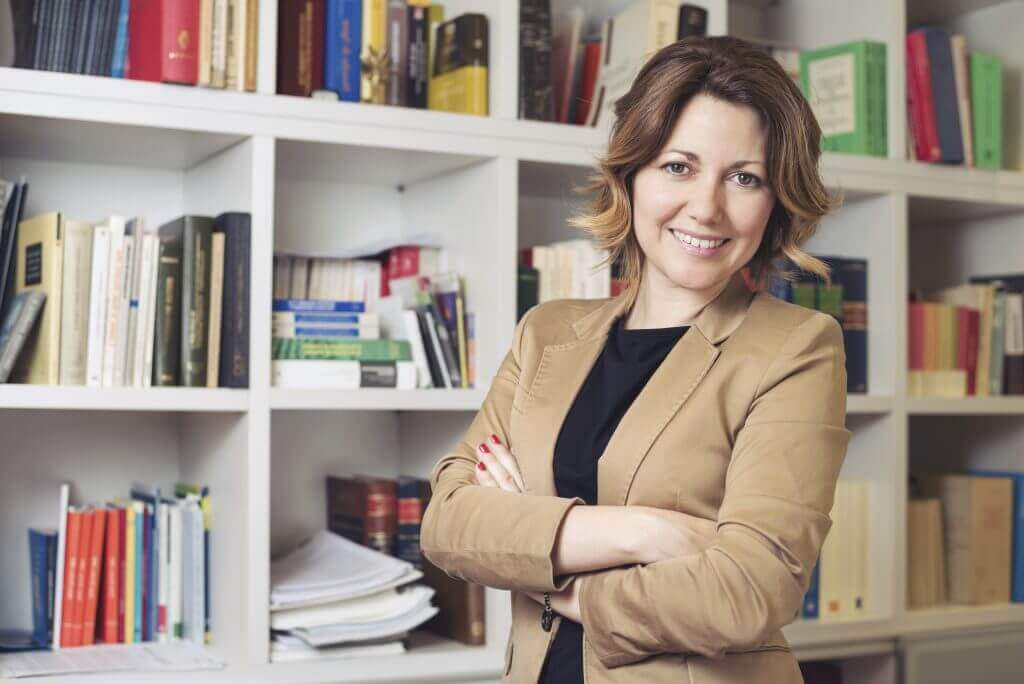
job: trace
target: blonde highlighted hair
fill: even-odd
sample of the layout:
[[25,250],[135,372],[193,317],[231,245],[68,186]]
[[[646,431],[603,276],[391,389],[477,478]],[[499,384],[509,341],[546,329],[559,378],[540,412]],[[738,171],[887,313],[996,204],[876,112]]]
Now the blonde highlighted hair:
[[662,151],[684,106],[699,93],[732,104],[751,107],[759,114],[764,129],[768,183],[774,192],[775,203],[768,220],[761,245],[745,267],[753,283],[762,288],[773,275],[792,280],[792,275],[779,269],[776,261],[785,256],[800,268],[829,279],[829,267],[800,248],[813,236],[821,219],[840,205],[841,197],[829,194],[817,169],[821,151],[821,130],[804,95],[773,57],[744,40],[728,36],[689,37],[662,48],[642,67],[628,92],[614,103],[615,116],[607,151],[597,159],[596,172],[575,192],[593,196],[588,208],[568,219],[570,224],[588,233],[598,247],[609,251],[602,265],[617,262],[627,287],[624,295],[634,302],[643,271],[645,257],[632,229],[632,192],[635,173],[648,164]]

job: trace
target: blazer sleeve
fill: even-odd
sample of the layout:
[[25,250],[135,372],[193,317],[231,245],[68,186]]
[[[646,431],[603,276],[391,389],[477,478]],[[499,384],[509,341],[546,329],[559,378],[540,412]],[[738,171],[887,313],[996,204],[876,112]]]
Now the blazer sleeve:
[[818,313],[793,329],[762,378],[744,424],[734,443],[713,545],[699,553],[640,566],[622,567],[580,576],[580,608],[585,634],[604,667],[613,668],[662,653],[694,653],[717,659],[727,651],[756,647],[797,615],[822,543],[831,525],[830,513],[839,472],[851,434],[845,427],[846,383],[845,358],[840,325],[833,317]]
[[479,485],[475,481],[476,447],[493,433],[506,445],[510,444],[509,425],[514,393],[519,381],[524,332],[529,323],[532,308],[522,318],[516,327],[512,345],[496,373],[482,406],[455,450],[443,456],[433,468],[430,477],[432,495],[422,518],[420,535],[421,551],[428,560],[451,576],[494,588],[541,592],[562,590],[573,580],[573,575],[554,577],[552,559],[557,531],[571,506],[585,503],[584,499],[532,495]]

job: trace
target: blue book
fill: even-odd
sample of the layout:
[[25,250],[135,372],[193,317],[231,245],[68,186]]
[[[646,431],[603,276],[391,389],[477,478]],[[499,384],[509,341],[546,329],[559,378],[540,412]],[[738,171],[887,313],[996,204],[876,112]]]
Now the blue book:
[[146,522],[145,513],[145,505],[140,506],[142,513],[136,510],[135,543],[134,614],[133,642],[137,643],[143,641],[143,577],[144,555],[144,530]]
[[359,338],[359,328],[334,328],[319,326],[296,326],[292,334],[285,337],[304,338]]
[[365,312],[365,303],[361,301],[308,300],[298,299],[274,299],[272,303],[272,310],[276,312],[340,312],[361,313]]
[[929,27],[920,29],[924,34],[928,57],[935,117],[940,149],[940,161],[959,164],[963,162],[963,149],[950,36],[946,29],[939,27]]
[[324,75],[324,87],[337,93],[341,101],[359,102],[361,78],[360,57],[362,41],[362,0],[327,0],[325,12]]
[[128,43],[129,6],[131,0],[120,0],[120,5],[113,54],[111,70],[111,76],[117,78],[124,78]]
[[1013,479],[1013,487],[1011,561],[1011,601],[1024,603],[1024,472],[1014,471],[1003,471],[968,469],[967,474],[974,476],[1001,477]]
[[149,560],[145,565],[145,590],[143,636],[144,641],[156,640],[158,631],[159,599],[159,575],[160,571],[159,556],[160,543],[159,526],[161,499],[159,487],[150,490],[136,483],[131,490],[131,498],[142,502],[146,505],[145,530],[144,541]]
[[307,323],[326,324],[343,324],[360,325],[364,315],[359,313],[310,312],[279,312],[280,318],[275,318],[275,322],[295,324]]
[[51,642],[51,635],[48,626],[48,615],[51,611],[48,607],[48,599],[51,593],[49,586],[51,580],[48,568],[48,550],[50,537],[56,538],[56,533],[50,532],[45,532],[35,529],[29,529],[28,534],[31,577],[31,592],[33,625],[32,640],[35,645],[42,647],[48,647]]
[[801,613],[801,617],[807,619],[814,619],[819,617],[819,593],[820,557],[818,562],[816,562],[811,574],[808,590],[805,594]]

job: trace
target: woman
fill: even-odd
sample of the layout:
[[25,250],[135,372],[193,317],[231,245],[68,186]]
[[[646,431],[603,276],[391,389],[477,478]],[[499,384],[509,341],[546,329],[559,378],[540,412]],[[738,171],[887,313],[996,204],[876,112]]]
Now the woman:
[[609,148],[591,188],[596,198],[590,212],[572,219],[623,264],[628,286],[617,298],[557,300],[535,306],[524,315],[479,413],[458,448],[438,461],[431,475],[433,495],[421,525],[423,555],[454,577],[511,591],[513,619],[502,682],[785,683],[803,681],[781,629],[796,617],[828,527],[835,486],[851,433],[845,427],[846,379],[841,329],[834,318],[749,289],[746,278],[763,283],[780,255],[827,277],[825,265],[799,249],[834,205],[817,172],[821,132],[802,94],[774,60],[739,40],[721,37],[682,40],[655,53],[618,103]]

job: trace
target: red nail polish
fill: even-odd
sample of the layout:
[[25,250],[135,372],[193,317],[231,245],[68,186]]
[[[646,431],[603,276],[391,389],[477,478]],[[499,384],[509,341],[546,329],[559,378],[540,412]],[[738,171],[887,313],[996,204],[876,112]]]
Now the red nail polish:
[[490,453],[490,451],[488,447],[485,443],[481,443],[480,447],[479,447],[482,452],[486,453]]
[[486,470],[486,468],[485,464],[481,461],[479,462],[478,462],[477,466],[481,471]]
[[501,444],[501,443],[497,436],[491,433],[490,437],[491,441],[495,444]]

